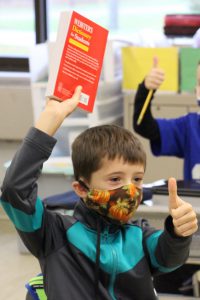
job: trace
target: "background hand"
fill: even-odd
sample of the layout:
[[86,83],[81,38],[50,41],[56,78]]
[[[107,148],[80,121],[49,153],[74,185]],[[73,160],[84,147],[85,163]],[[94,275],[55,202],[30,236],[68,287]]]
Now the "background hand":
[[177,194],[177,186],[176,179],[174,178],[169,178],[168,182],[169,202],[169,211],[171,216],[172,216],[174,227],[174,231],[177,236],[181,236],[184,237],[192,235],[193,233],[197,231],[198,227],[198,222],[195,211],[194,210],[191,204],[188,203],[182,200]]
[[72,98],[66,100],[61,102],[56,100],[50,99],[49,99],[43,112],[41,113],[39,118],[35,126],[38,129],[52,136],[60,126],[66,117],[72,113],[76,108],[78,105],[80,98],[82,87],[78,86],[75,91],[72,97]]
[[155,57],[153,59],[153,66],[152,68],[145,78],[144,83],[146,88],[150,90],[153,89],[158,89],[163,82],[165,78],[165,75],[163,70],[159,68],[158,67],[158,59],[159,58]]

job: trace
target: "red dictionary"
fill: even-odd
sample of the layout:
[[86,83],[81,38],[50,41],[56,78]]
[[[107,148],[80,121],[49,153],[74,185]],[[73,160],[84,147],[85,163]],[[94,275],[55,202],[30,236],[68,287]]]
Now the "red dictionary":
[[76,87],[76,86],[80,85],[83,87],[79,104],[82,109],[92,112],[95,100],[105,51],[108,34],[108,30],[90,20],[74,11],[69,12],[61,12],[56,41],[50,61],[49,76],[47,88],[46,92],[46,96],[55,98],[61,101],[71,98]]

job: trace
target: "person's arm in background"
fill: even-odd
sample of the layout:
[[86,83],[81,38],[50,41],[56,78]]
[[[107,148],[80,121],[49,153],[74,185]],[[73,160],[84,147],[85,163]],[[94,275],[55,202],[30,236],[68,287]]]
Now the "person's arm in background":
[[[156,121],[153,117],[151,111],[151,100],[148,105],[148,106],[141,123],[138,126],[137,121],[138,119],[144,104],[149,91],[150,90],[154,90],[154,94],[156,90],[160,87],[164,80],[164,74],[163,70],[157,67],[157,59],[154,59],[153,67],[147,75],[144,80],[138,87],[138,89],[136,93],[134,104],[133,125],[135,132],[148,139],[154,141],[152,140],[160,141],[160,134],[158,125]],[[153,95],[151,99],[152,101],[153,97]]]

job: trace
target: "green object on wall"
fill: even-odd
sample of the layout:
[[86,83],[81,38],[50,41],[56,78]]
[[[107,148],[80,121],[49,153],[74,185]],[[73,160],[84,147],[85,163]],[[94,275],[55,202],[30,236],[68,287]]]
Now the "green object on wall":
[[180,92],[189,92],[193,93],[195,92],[196,80],[197,67],[199,62],[200,62],[200,49],[198,48],[180,48]]

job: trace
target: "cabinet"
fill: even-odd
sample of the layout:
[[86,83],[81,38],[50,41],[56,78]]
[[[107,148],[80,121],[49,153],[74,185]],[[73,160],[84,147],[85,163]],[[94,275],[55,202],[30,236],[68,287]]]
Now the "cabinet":
[[1,101],[0,116],[0,140],[6,140],[15,141],[23,139],[29,127],[33,125],[32,105],[31,100],[31,96],[30,81],[29,74],[25,73],[14,73],[7,72],[8,74],[1,72],[0,75],[0,97]]
[[[154,117],[169,118],[175,118],[183,115],[189,112],[193,112],[198,111],[199,107],[196,103],[196,98],[194,94],[183,94],[161,93],[157,92],[154,99],[152,103],[152,112]],[[183,179],[183,160],[175,157],[163,157],[165,156],[157,157],[153,156],[150,149],[149,140],[143,138],[135,133],[141,141],[144,147],[147,154],[147,167],[144,179],[145,183],[152,182],[162,178],[166,179],[172,176],[178,179]],[[132,131],[133,131],[133,127],[132,123],[134,106],[133,106],[135,94],[133,91],[124,91],[124,127]]]

